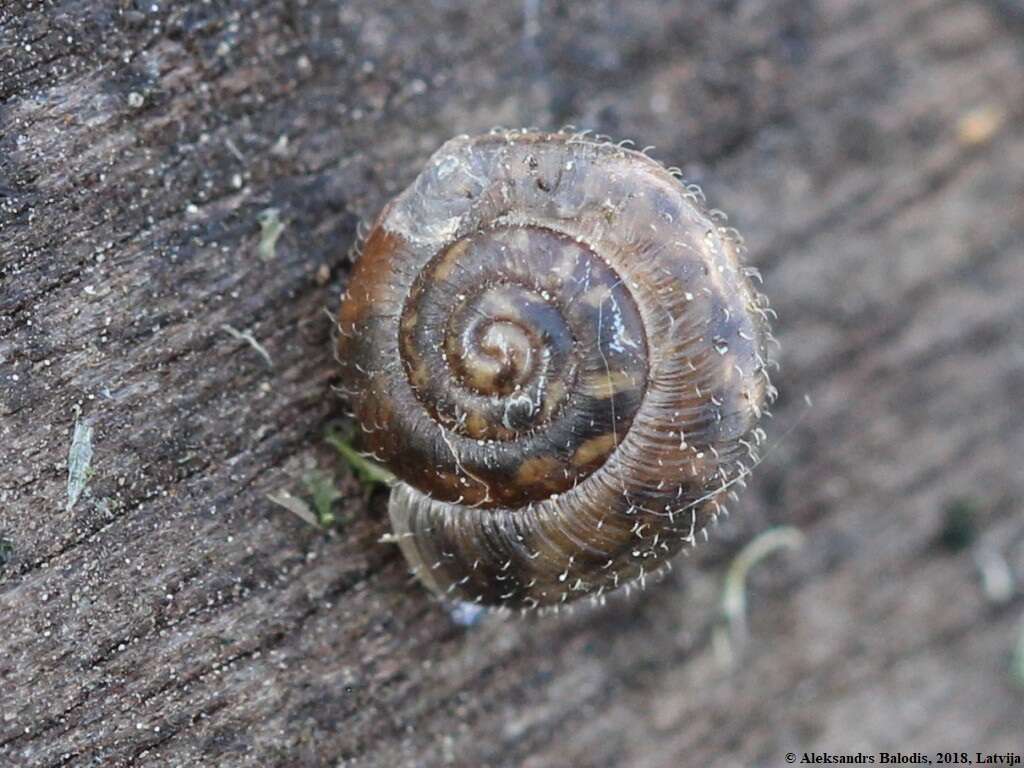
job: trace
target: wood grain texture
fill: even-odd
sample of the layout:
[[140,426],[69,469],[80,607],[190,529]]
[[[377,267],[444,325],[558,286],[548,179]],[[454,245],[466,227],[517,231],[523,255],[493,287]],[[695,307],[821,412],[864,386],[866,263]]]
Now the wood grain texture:
[[[574,766],[779,765],[786,750],[1020,750],[1024,693],[1009,672],[1024,607],[1020,588],[995,601],[977,563],[1004,563],[1018,584],[1024,575],[1024,32],[1013,2],[971,0],[801,0],[624,4],[288,0],[164,3],[11,0],[0,7],[0,563],[0,764],[19,766]],[[492,618],[462,629],[410,579],[387,533],[380,493],[368,500],[323,438],[326,425],[341,417],[328,317],[346,280],[356,226],[413,177],[426,156],[450,135],[502,125],[558,126],[567,122],[658,146],[657,157],[681,166],[744,233],[779,316],[781,398],[769,434],[775,446],[711,542],[642,594],[552,620]],[[756,568],[749,589],[749,637],[728,668],[713,642],[724,572],[739,548],[773,523],[799,526],[807,543]],[[326,535],[266,500],[268,491],[295,489],[313,466],[336,475],[338,530]],[[76,420],[92,425],[94,454],[85,492],[67,512],[67,462]],[[977,537],[957,551],[939,542],[951,510],[969,510]],[[260,214],[275,207],[286,226],[272,254],[260,253]],[[273,362],[223,329],[251,332]]]

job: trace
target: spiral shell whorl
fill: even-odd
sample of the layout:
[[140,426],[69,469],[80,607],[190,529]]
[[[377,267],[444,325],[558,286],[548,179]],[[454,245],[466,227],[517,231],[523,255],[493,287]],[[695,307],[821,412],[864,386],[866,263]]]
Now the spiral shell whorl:
[[339,350],[346,386],[370,452],[404,480],[391,491],[390,515],[403,552],[424,583],[441,594],[486,604],[524,607],[556,605],[584,594],[598,594],[653,571],[705,527],[728,487],[746,471],[758,417],[771,390],[765,368],[766,311],[738,259],[736,241],[706,212],[692,191],[642,153],[574,135],[509,132],[449,141],[434,155],[416,181],[381,212],[354,271],[339,319]]

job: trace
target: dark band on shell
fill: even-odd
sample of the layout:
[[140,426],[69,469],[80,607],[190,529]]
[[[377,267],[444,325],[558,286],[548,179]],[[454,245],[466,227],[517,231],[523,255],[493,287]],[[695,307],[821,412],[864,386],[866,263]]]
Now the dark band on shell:
[[756,426],[771,390],[766,368],[767,308],[739,260],[740,241],[704,208],[702,195],[645,154],[608,142],[567,133],[499,132],[452,139],[435,153],[412,185],[386,206],[371,229],[341,305],[339,349],[345,391],[363,430],[363,448],[400,478],[388,503],[394,531],[406,559],[426,586],[449,598],[509,607],[550,606],[610,590],[655,571],[714,518],[731,486],[750,470],[760,433]]

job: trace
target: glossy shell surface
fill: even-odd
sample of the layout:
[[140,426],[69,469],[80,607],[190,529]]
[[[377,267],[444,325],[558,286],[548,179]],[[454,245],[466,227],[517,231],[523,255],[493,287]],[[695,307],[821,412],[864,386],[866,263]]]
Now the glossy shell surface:
[[559,605],[585,595],[598,595],[656,571],[704,528],[755,461],[759,417],[772,392],[766,368],[767,309],[739,259],[739,239],[703,206],[703,197],[645,154],[577,134],[504,132],[450,140],[435,153],[411,186],[386,205],[370,231],[341,304],[338,353],[343,367],[343,389],[362,428],[362,448],[402,479],[392,490],[389,508],[395,534],[406,558],[423,583],[443,596],[492,606],[531,607]]

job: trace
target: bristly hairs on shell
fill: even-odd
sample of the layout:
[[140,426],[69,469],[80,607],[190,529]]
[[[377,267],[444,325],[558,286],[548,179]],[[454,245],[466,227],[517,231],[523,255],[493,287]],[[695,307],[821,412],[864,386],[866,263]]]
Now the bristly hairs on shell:
[[[706,196],[700,186],[685,179],[680,167],[667,165],[650,155],[656,147],[649,144],[638,150],[633,139],[614,140],[610,136],[567,124],[556,132],[563,135],[569,135],[572,142],[608,145],[644,155],[657,163],[679,182],[685,191],[684,197],[692,204],[703,209],[715,223],[718,235],[730,242],[741,258],[748,252],[744,239],[737,229],[728,225],[728,216],[719,209],[708,209]],[[719,487],[683,508],[670,514],[682,514],[722,493],[735,500],[734,485],[744,486],[746,480],[774,449],[797,427],[811,407],[809,399],[807,407],[779,439],[758,453],[757,448],[768,441],[765,432],[760,426],[753,431],[753,443],[743,442],[750,465],[739,462],[740,471],[733,478],[724,478]],[[624,584],[621,589],[609,593],[603,586],[583,602],[593,607],[605,606],[609,597],[627,599],[633,588],[646,589],[647,581],[660,582],[673,570],[671,560],[666,560],[648,573],[641,568],[640,575],[635,581]],[[565,603],[569,591],[562,595],[563,603],[545,607],[525,606],[513,609],[507,605],[478,606],[483,612],[507,615],[517,612],[522,617],[532,613],[540,616],[573,612],[580,603]],[[766,358],[760,362],[765,381],[766,402],[769,406],[777,400],[779,390],[770,382],[769,369],[779,367],[778,361],[771,355],[771,347],[779,348],[779,344],[772,332],[770,323],[765,323]],[[352,264],[361,256],[369,229],[368,220],[360,220],[356,229],[356,237],[346,254]],[[749,308],[766,319],[777,320],[777,313],[770,307],[766,295],[751,284],[754,304]],[[491,135],[503,136],[513,141],[525,134],[541,132],[536,127],[508,128],[496,126],[487,133]],[[743,264],[741,268],[744,275],[762,285],[763,278],[758,267]],[[711,521],[700,531],[706,542],[708,526],[718,523],[719,516],[728,515],[728,509],[722,506],[714,512]],[[690,535],[684,538],[689,548],[681,550],[685,556],[698,544],[692,529]],[[336,342],[341,329],[332,313],[332,342]],[[348,399],[348,393],[336,385],[333,390],[342,398]],[[364,457],[379,461],[379,457],[361,450]],[[763,415],[769,419],[773,416],[768,408],[763,408]],[[335,350],[335,357],[339,364],[345,364],[339,358]],[[410,571],[411,578],[417,578],[415,571]],[[443,598],[435,597],[438,602],[444,602]]]

